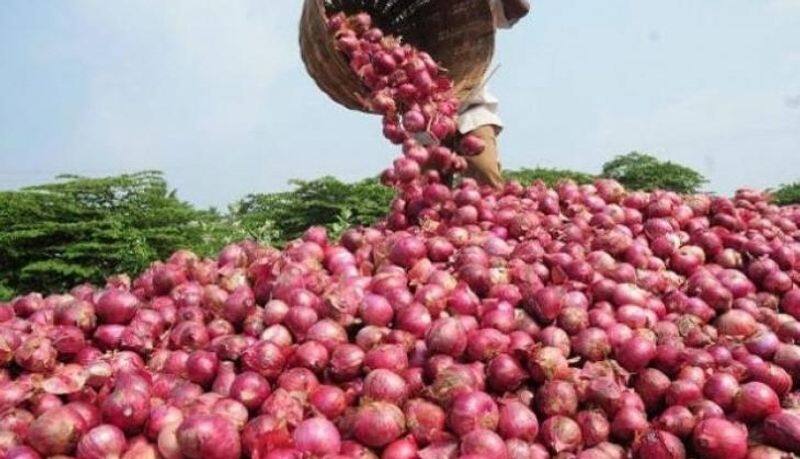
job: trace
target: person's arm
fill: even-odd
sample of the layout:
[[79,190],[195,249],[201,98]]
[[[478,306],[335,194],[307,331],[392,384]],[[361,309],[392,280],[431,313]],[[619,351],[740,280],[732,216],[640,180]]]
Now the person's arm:
[[494,17],[496,28],[506,29],[510,28],[529,13],[531,9],[531,5],[529,0],[489,0]]

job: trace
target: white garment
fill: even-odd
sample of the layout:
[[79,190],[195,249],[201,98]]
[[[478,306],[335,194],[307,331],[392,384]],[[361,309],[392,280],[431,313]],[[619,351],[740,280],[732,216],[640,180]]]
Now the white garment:
[[[492,125],[502,130],[503,124],[501,119],[498,114],[498,110],[499,100],[489,92],[484,86],[477,91],[466,100],[462,102],[462,108],[459,114],[458,123],[458,128],[460,133],[465,134],[485,125]],[[515,24],[508,21],[504,9],[502,0],[489,0],[496,28],[501,29],[509,29]]]
[[495,126],[501,131],[503,127],[503,123],[498,113],[499,100],[487,90],[485,85],[468,99],[462,102],[462,108],[459,114],[458,121],[458,129],[460,133],[465,134],[470,132],[482,126],[489,125]]

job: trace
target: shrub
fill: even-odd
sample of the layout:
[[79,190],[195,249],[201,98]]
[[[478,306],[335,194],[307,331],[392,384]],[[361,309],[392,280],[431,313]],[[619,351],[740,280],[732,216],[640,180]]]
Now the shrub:
[[796,182],[791,184],[783,185],[772,193],[774,202],[777,204],[781,205],[800,204],[800,182]]
[[58,182],[0,193],[0,295],[9,296],[12,291],[40,290],[45,292],[65,290],[77,283],[88,281],[99,282],[110,274],[123,272],[134,273],[141,271],[152,261],[166,257],[178,248],[188,248],[202,254],[214,253],[224,243],[225,235],[235,240],[238,235],[222,230],[219,217],[214,211],[199,211],[177,198],[174,192],[169,190],[161,172],[146,171],[134,174],[103,178],[89,178],[74,176],[60,176]]
[[603,165],[602,177],[615,179],[629,189],[644,190],[664,189],[682,193],[693,193],[699,191],[700,187],[707,182],[706,178],[699,173],[687,167],[668,161],[660,161],[653,156],[637,152],[632,152],[626,155],[619,156]]
[[570,170],[538,167],[533,169],[525,168],[514,170],[504,171],[504,175],[507,180],[516,180],[524,185],[528,185],[537,180],[541,180],[549,186],[553,186],[560,181],[566,179],[570,179],[580,184],[592,183],[596,177],[590,174]]
[[253,238],[276,245],[280,245],[301,235],[310,226],[320,225],[327,227],[333,238],[350,226],[370,225],[385,215],[393,195],[392,190],[383,186],[375,179],[368,179],[349,184],[332,177],[325,177],[309,181],[294,180],[290,182],[294,187],[292,191],[269,194],[252,194],[231,207],[230,218]]

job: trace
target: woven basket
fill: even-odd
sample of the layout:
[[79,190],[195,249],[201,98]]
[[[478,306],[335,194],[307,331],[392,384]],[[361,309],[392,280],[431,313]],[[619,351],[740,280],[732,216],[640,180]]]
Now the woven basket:
[[401,37],[407,42],[429,53],[446,69],[455,83],[456,94],[463,99],[477,86],[481,84],[492,57],[494,49],[494,30],[491,10],[487,0],[305,0],[300,25],[300,45],[303,60],[309,73],[321,89],[335,101],[350,109],[368,111],[360,102],[361,98],[367,95],[367,91],[350,69],[344,56],[334,48],[334,43],[326,27],[325,13],[343,11],[349,14],[365,11],[372,15],[374,23],[388,34]]

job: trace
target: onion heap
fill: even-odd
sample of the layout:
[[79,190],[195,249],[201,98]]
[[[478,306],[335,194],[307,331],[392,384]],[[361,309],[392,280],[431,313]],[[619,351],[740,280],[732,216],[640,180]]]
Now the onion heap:
[[[405,151],[383,178],[399,191],[387,218],[374,226],[348,229],[336,240],[316,226],[281,250],[247,241],[225,247],[216,259],[204,259],[184,249],[133,278],[113,275],[104,286],[79,285],[65,294],[26,294],[0,306],[0,457],[284,459],[317,458],[447,459],[630,458],[781,458],[800,453],[800,234],[800,208],[773,206],[766,194],[742,189],[734,197],[629,191],[610,179],[580,186],[566,179],[552,189],[539,182],[526,187],[512,181],[497,191],[463,178],[455,187],[445,185],[445,176],[464,168],[463,158],[444,145],[453,138],[457,106],[451,83],[428,55],[382,34],[365,14],[332,16],[328,22],[339,48],[370,90],[369,105],[384,115],[384,132]],[[482,147],[470,138],[458,142],[461,154],[473,154]],[[424,147],[413,136],[424,131],[439,141]]]

